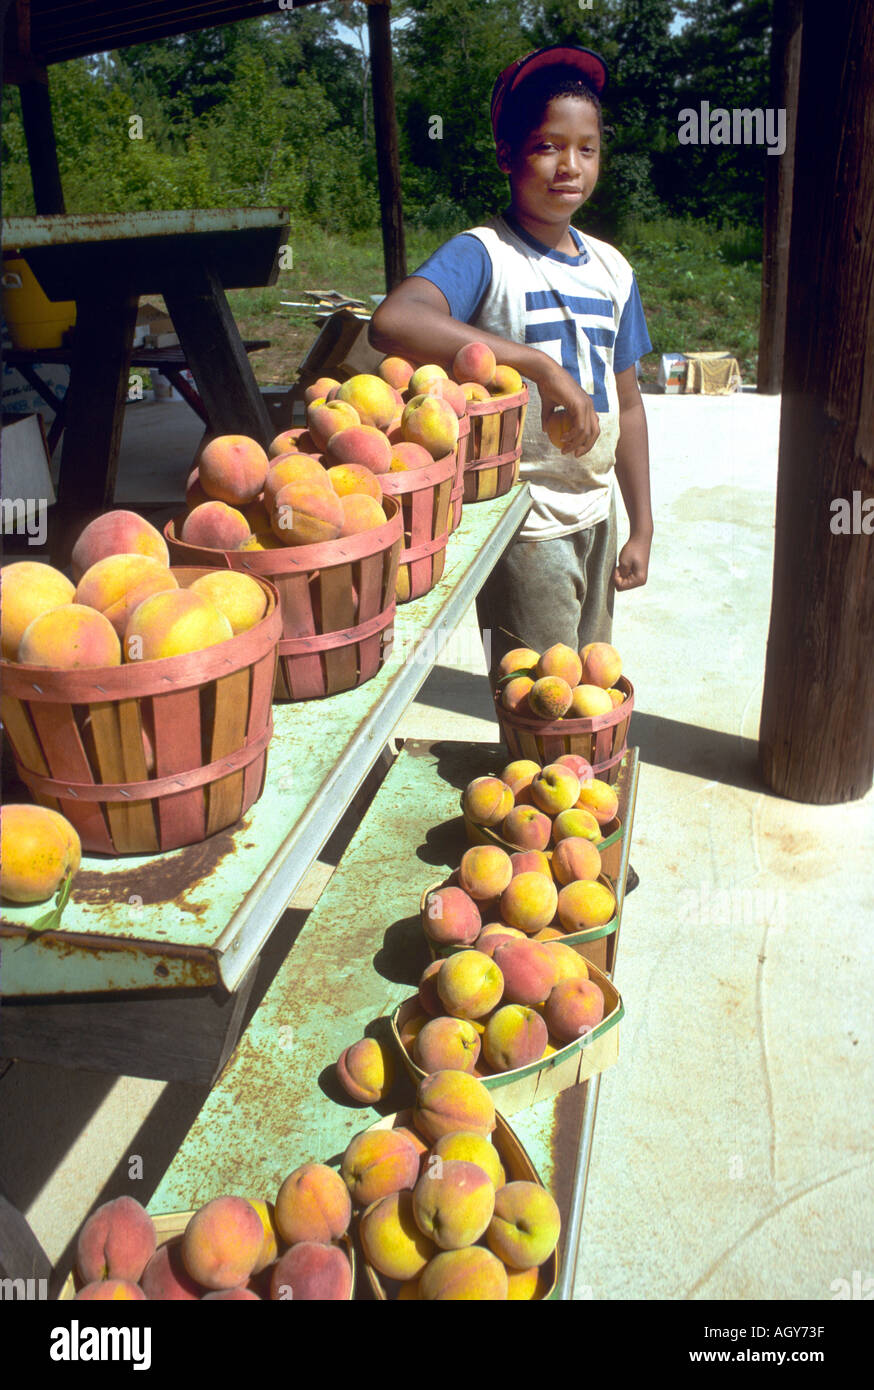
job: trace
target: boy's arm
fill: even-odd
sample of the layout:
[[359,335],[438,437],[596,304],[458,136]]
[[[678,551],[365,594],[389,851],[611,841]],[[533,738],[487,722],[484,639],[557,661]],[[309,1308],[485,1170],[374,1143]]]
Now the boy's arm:
[[377,308],[372,317],[368,335],[371,346],[387,354],[398,354],[421,364],[431,362],[442,365],[448,370],[458,350],[468,342],[483,342],[491,348],[499,363],[512,367],[537,385],[543,405],[541,423],[543,429],[554,410],[561,407],[568,413],[569,423],[563,452],[578,455],[588,452],[597,440],[600,429],[591,399],[553,359],[538,349],[499,336],[451,317],[448,301],[440,289],[424,277],[410,276],[394,289]]
[[653,529],[650,494],[647,422],[636,376],[636,369],[633,365],[616,375],[620,420],[620,435],[616,450],[615,472],[630,523],[630,537],[620,552],[614,575],[614,585],[617,590],[626,590],[646,584]]

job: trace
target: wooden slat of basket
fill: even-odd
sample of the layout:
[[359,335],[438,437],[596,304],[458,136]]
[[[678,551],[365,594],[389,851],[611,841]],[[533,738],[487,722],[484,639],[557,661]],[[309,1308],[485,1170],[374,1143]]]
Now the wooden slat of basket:
[[[384,581],[386,552],[362,558],[359,568],[359,619],[363,621],[383,611],[394,596],[394,585],[386,599]],[[376,674],[379,668],[383,644],[383,632],[358,642],[361,683]]]
[[478,470],[474,476],[475,486],[475,500],[479,501],[490,500],[496,497],[498,491],[500,471],[498,466],[482,470]]
[[[249,717],[247,737],[251,737],[263,729],[270,719],[277,662],[275,650],[255,662],[251,669],[251,686],[249,700]],[[245,809],[253,805],[261,793],[266,774],[267,752],[249,764],[244,770],[244,787],[243,804]]]
[[[317,627],[312,605],[312,593],[307,572],[275,575],[273,581],[279,592],[283,617],[283,638],[313,635]],[[287,658],[279,656],[283,675],[283,684],[287,686],[287,695],[297,698],[305,698],[322,693],[322,667],[319,655],[315,653]]]
[[[36,733],[51,770],[49,775],[55,780],[94,784],[95,778],[82,742],[72,705],[35,702],[31,707],[31,716]],[[59,809],[74,825],[83,840],[89,842],[97,852],[114,853],[113,844],[99,803],[59,796]]]
[[[361,620],[353,594],[353,565],[348,563],[323,569],[319,577],[322,618],[321,631],[325,633],[337,631],[351,627]],[[327,694],[352,688],[356,685],[358,673],[357,643],[351,643],[323,653],[325,672],[325,690]]]
[[482,429],[480,439],[480,448],[476,458],[483,459],[498,454],[500,450],[502,412],[495,412],[482,417]]
[[[122,744],[125,772],[124,780],[131,783],[147,780],[149,775],[146,764],[142,733],[144,708],[149,703],[144,700],[142,708],[138,699],[120,701],[117,707]],[[138,852],[159,848],[152,804],[138,802],[126,808],[128,832],[140,848]]]
[[[128,716],[123,728],[119,717],[120,707],[113,704],[103,703],[89,706],[90,723],[100,781],[106,783],[128,783],[146,781],[147,777],[141,730],[134,701],[127,701],[126,705],[133,706],[133,721]],[[150,803],[134,802],[130,804],[105,802],[105,809],[113,844],[119,853],[130,852],[143,844],[155,850],[159,847]]]
[[[215,684],[215,710],[212,729],[208,740],[207,763],[237,751],[244,744],[248,722],[250,675],[247,668],[219,679]],[[210,835],[237,821],[242,813],[244,790],[244,774],[242,770],[215,781],[206,788],[207,814],[206,834]]]
[[[202,766],[202,745],[200,691],[195,689],[158,695],[153,698],[156,774],[159,778]],[[159,845],[163,851],[199,841],[205,837],[205,798],[200,787],[156,799],[156,812],[159,828]]]
[[[26,705],[17,698],[4,694],[0,698],[0,712],[6,736],[23,764],[45,776],[50,776],[50,771],[31,723]],[[60,805],[56,798],[44,797],[41,804],[60,812]]]
[[501,436],[497,452],[503,454],[513,451],[517,446],[521,432],[519,428],[519,420],[522,409],[521,405],[503,412],[501,419]]

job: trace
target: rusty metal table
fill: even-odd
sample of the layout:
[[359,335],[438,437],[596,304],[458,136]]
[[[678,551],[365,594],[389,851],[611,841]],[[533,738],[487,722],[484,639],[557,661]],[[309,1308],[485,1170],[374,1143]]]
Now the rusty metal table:
[[[374,1110],[353,1104],[335,1081],[334,1064],[341,1051],[368,1031],[380,1035],[393,1008],[411,994],[428,958],[418,914],[421,892],[457,865],[466,845],[458,803],[460,790],[473,777],[496,771],[507,758],[501,745],[411,742],[405,743],[335,873],[306,922],[222,1074],[148,1205],[153,1213],[189,1210],[224,1192],[273,1199],[284,1176],[305,1161],[337,1162],[352,1137],[374,1120]],[[557,1297],[571,1297],[599,1083],[598,1077],[512,1116],[511,1123],[561,1208],[563,1225],[561,1271]],[[625,829],[619,884],[620,918],[637,783],[637,753],[633,748],[625,754],[620,777],[620,811]],[[414,1092],[399,1064],[402,1079],[384,1112],[408,1104]]]

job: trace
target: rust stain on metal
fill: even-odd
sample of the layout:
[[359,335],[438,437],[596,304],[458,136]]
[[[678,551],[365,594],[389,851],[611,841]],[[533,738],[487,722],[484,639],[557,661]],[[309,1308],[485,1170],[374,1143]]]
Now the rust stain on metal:
[[187,895],[202,882],[206,882],[219,864],[235,847],[233,831],[218,832],[201,843],[184,848],[149,864],[145,872],[142,864],[134,864],[106,875],[81,869],[74,880],[77,900],[94,905],[109,905],[126,904],[134,888],[145,906],[185,899],[185,911],[200,917],[208,911],[210,904],[208,897],[200,901]]

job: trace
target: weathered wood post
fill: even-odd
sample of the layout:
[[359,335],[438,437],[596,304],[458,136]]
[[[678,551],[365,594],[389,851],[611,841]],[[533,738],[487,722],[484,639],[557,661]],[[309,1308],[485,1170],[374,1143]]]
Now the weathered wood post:
[[770,100],[772,105],[786,110],[786,147],[782,157],[766,158],[764,206],[761,305],[756,389],[763,394],[777,394],[781,391],[784,357],[793,179],[801,40],[803,0],[773,0]]
[[371,74],[374,110],[374,121],[386,283],[387,293],[407,275],[397,128],[393,80],[389,0],[366,0],[371,62]]

